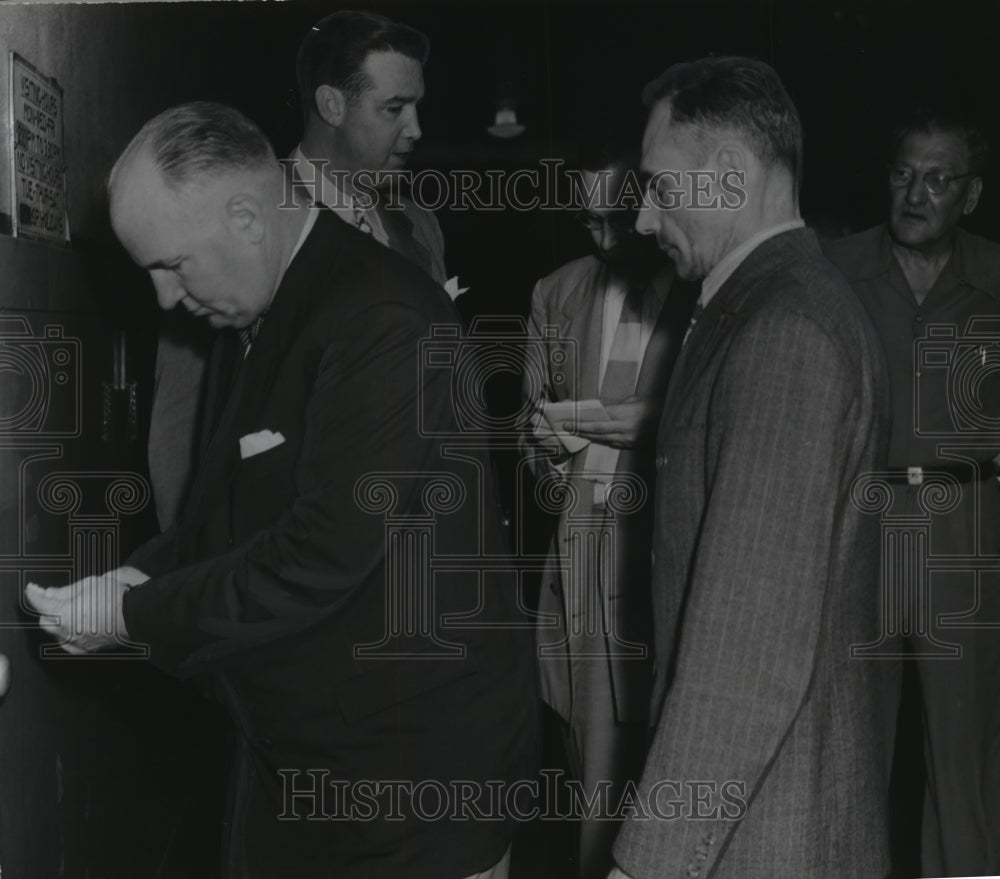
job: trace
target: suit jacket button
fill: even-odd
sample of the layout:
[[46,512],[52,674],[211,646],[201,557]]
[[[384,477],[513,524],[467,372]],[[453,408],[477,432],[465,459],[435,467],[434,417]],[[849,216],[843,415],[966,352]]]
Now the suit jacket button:
[[273,742],[270,738],[266,737],[262,737],[260,740],[260,744],[263,748],[268,750],[273,747]]
[[666,456],[658,455],[655,459],[655,465],[657,469],[662,468],[667,462]]

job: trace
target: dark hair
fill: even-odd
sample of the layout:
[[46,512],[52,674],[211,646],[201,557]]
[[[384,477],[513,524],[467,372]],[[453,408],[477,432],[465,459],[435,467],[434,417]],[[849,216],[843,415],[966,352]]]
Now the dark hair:
[[343,90],[351,101],[360,95],[368,84],[361,68],[370,52],[395,51],[424,64],[429,56],[430,44],[425,34],[413,28],[380,15],[356,11],[339,11],[320,20],[305,37],[299,48],[296,65],[298,83],[305,122],[316,111],[315,92],[320,85],[328,85]]
[[909,114],[893,132],[892,143],[892,159],[895,160],[904,139],[913,133],[932,134],[954,134],[961,138],[966,145],[968,156],[968,172],[976,176],[981,176],[986,167],[988,152],[988,143],[980,128],[964,115],[930,108],[921,108]]
[[732,130],[743,137],[758,159],[770,166],[780,165],[792,172],[798,181],[801,169],[802,131],[797,110],[775,71],[767,64],[755,59],[740,57],[712,57],[673,65],[648,84],[643,91],[643,102],[649,110],[660,101],[670,101],[671,122],[696,126],[706,132]]
[[581,141],[577,153],[577,166],[582,170],[597,172],[606,169],[635,170],[638,166],[641,132],[634,132],[630,129],[612,128],[603,128],[588,132]]
[[118,159],[109,176],[109,182],[113,180],[118,169],[143,148],[149,149],[156,166],[168,186],[179,187],[202,175],[218,170],[249,169],[276,166],[276,157],[269,141],[257,125],[237,110],[226,105],[210,102],[191,102],[168,109],[147,122],[134,137]]

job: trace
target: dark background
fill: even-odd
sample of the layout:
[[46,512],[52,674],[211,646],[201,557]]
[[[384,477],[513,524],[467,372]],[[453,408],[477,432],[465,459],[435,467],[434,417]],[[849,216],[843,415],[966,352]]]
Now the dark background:
[[[805,132],[805,168],[802,205],[807,221],[832,235],[878,223],[883,213],[886,138],[895,117],[914,104],[935,101],[976,114],[994,141],[1000,133],[995,90],[1000,8],[996,2],[925,3],[625,2],[453,2],[375,4],[364,7],[393,16],[427,32],[433,48],[425,71],[426,97],[420,109],[423,134],[412,169],[536,168],[541,157],[572,159],[578,137],[596,125],[632,125],[641,136],[641,86],[671,63],[708,54],[749,54],[774,64],[800,110]],[[338,6],[294,1],[290,3],[192,3],[132,5],[128,12],[135,70],[122,70],[122,83],[140,92],[149,114],[184,100],[209,99],[233,104],[260,123],[282,155],[296,145],[301,132],[293,63],[297,45],[312,23]],[[587,241],[565,213],[505,211],[489,214],[438,211],[446,239],[449,271],[472,288],[465,311],[523,313],[534,280],[587,249]],[[486,134],[500,99],[513,98],[526,133],[508,142]],[[984,198],[969,227],[990,237],[1000,237],[1000,217],[989,173]],[[80,21],[101,34],[112,33],[122,19],[121,5],[87,7]],[[85,237],[107,237],[102,206],[95,202],[71,219]]]
[[[859,230],[878,222],[884,213],[887,136],[895,119],[916,103],[938,102],[978,116],[989,137],[1000,145],[1000,108],[994,97],[1000,32],[1000,4],[993,2],[914,3],[700,2],[453,2],[365,5],[424,30],[432,41],[414,170],[537,170],[540,159],[572,159],[578,138],[595,126],[632,126],[638,142],[642,123],[641,88],[671,63],[710,54],[750,54],[774,64],[799,108],[805,129],[803,213],[826,235]],[[91,4],[27,7],[0,1],[0,58],[15,50],[65,87],[65,136],[71,241],[67,246],[0,238],[0,313],[25,319],[36,336],[51,322],[81,341],[82,429],[46,466],[144,470],[144,438],[101,440],[101,381],[110,377],[112,331],[126,329],[141,414],[147,419],[158,317],[148,279],[130,263],[109,230],[102,184],[113,161],[144,120],[188,99],[232,103],[263,126],[281,156],[294,148],[302,132],[293,66],[297,45],[313,23],[339,5],[301,2]],[[12,656],[14,685],[0,711],[0,860],[11,876],[212,876],[215,822],[225,771],[220,744],[224,724],[191,688],[175,686],[144,665],[38,663],[39,634],[23,627],[17,558],[6,548],[0,651]],[[448,267],[471,291],[458,301],[465,317],[524,314],[537,278],[588,250],[589,240],[567,211],[463,212],[441,209]],[[64,558],[65,521],[38,522],[19,477],[22,457],[51,441],[18,434],[1,460],[0,534],[24,529],[28,549],[39,557]],[[565,828],[549,825],[521,850],[518,876],[555,876],[565,864]],[[969,228],[1000,240],[1000,204],[988,169],[984,196]],[[515,102],[526,132],[515,140],[499,141],[485,133],[501,100]],[[149,510],[121,522],[121,549],[126,552],[155,528]],[[15,411],[19,377],[8,370],[0,378],[0,416]],[[912,871],[916,841],[908,826],[896,829],[903,874]],[[494,403],[517,396],[517,376],[504,373],[492,389]],[[920,778],[912,776],[896,798],[919,808]],[[0,197],[0,233],[10,228],[8,209]],[[916,712],[904,724],[919,729]]]

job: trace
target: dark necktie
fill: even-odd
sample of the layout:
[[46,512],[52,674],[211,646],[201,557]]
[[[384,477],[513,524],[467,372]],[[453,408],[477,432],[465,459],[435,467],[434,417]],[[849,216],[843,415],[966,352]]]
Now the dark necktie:
[[682,344],[686,343],[691,333],[702,316],[705,309],[701,301],[699,301],[695,306],[690,319],[689,325],[686,331]]

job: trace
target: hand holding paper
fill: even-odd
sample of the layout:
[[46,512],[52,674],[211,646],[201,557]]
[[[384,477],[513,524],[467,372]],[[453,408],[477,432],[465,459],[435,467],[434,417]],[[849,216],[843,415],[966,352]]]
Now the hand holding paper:
[[[576,432],[578,436],[590,441],[615,448],[633,448],[643,439],[649,437],[656,428],[660,413],[660,401],[654,398],[632,396],[616,404],[610,404],[602,408],[605,418],[585,418],[582,414],[576,425]],[[571,429],[574,425],[566,424],[565,429]]]
[[41,628],[60,640],[62,648],[71,654],[84,654],[120,643],[127,637],[122,611],[123,596],[128,589],[148,579],[145,574],[132,567],[125,566],[100,575],[87,577],[64,587],[45,588],[29,582],[25,589],[25,598],[30,607],[41,615]]
[[599,422],[608,420],[608,414],[600,401],[595,399],[582,401],[570,400],[555,402],[545,402],[543,410],[544,418],[551,434],[557,437],[569,453],[573,454],[586,447],[590,443],[590,438],[579,435],[579,426],[584,423]]

